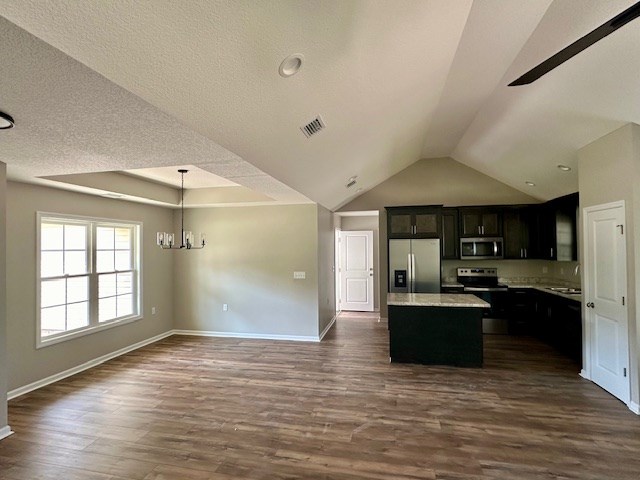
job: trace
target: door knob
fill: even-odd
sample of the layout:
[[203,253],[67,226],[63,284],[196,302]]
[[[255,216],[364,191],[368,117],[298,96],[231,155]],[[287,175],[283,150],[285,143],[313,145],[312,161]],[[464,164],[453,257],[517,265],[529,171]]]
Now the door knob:
[[589,308],[594,308],[595,306],[593,302],[589,302],[585,305]]

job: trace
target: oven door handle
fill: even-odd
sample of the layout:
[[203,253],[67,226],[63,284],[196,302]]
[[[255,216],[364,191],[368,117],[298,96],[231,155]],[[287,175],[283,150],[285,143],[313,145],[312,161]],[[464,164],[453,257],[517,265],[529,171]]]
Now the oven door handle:
[[508,287],[464,287],[463,291],[468,292],[493,292],[508,291]]
[[494,250],[494,256],[498,257],[498,245],[497,241],[495,241],[493,242]]

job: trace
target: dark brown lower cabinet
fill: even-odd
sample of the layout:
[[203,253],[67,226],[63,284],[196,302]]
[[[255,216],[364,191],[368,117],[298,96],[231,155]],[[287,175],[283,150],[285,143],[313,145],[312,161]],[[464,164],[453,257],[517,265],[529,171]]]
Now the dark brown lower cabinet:
[[507,295],[508,313],[508,333],[514,335],[531,335],[533,332],[533,322],[537,314],[536,305],[536,295],[535,290],[528,288],[510,288]]
[[510,305],[509,318],[509,334],[533,335],[582,365],[582,325],[581,302],[533,289],[509,289],[509,301]]
[[455,307],[398,306],[390,305],[388,309],[390,348],[390,358],[392,362],[398,362],[467,367],[481,367],[483,362],[482,308]]

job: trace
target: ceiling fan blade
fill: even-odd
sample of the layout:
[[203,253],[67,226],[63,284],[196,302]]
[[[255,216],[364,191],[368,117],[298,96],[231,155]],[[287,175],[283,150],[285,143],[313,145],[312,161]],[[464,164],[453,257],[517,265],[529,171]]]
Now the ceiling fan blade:
[[544,75],[595,43],[640,16],[640,1],[632,6],[566,47],[524,74],[507,86],[519,86],[529,84],[535,81]]

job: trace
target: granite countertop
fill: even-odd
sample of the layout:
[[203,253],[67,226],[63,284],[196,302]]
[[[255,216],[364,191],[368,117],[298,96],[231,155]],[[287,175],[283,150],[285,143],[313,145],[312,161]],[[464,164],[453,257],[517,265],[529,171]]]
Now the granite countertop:
[[535,286],[524,287],[527,288],[533,288],[539,291],[555,295],[581,303],[583,298],[582,294],[567,294],[560,292],[555,291],[548,289],[551,287],[555,287],[558,285],[551,285],[547,286],[541,285],[533,285]]
[[[563,287],[567,286],[571,288],[580,288],[579,286],[557,283],[549,283],[537,281],[528,281],[525,279],[519,279],[515,280],[511,279],[502,279],[501,277],[500,282],[506,285],[510,288],[529,288],[561,297],[581,303],[583,298],[582,295],[570,294],[550,290],[551,287]],[[449,279],[444,281],[441,285],[442,288],[463,288],[463,285]]]
[[387,293],[387,305],[402,306],[448,307],[485,308],[490,308],[490,304],[471,294],[449,294],[427,293]]
[[505,279],[500,281],[505,284],[510,288],[529,288],[571,300],[581,303],[584,296],[574,294],[572,295],[550,290],[551,287],[561,287],[580,288],[580,286],[568,285],[564,285],[557,283],[532,282],[522,281],[510,281]]

